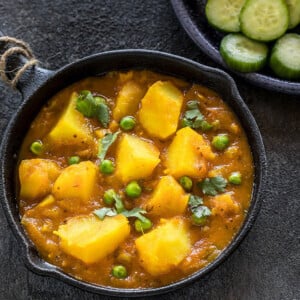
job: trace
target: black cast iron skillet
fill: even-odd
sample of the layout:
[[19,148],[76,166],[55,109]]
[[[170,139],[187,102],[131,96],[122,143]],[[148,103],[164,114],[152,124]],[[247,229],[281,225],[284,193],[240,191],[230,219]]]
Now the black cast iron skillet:
[[[55,72],[36,67],[29,70],[21,77],[16,88],[22,93],[23,101],[8,125],[2,140],[1,151],[1,175],[3,191],[1,195],[1,201],[8,220],[21,245],[26,265],[33,271],[39,274],[51,276],[88,291],[113,296],[146,296],[159,294],[174,290],[201,278],[214,269],[229,256],[242,240],[252,226],[260,208],[261,200],[261,191],[264,185],[266,165],[266,159],[264,147],[258,127],[252,115],[240,96],[232,78],[223,71],[205,66],[184,58],[156,51],[138,50],[121,50],[101,53],[87,57],[63,67]],[[249,211],[242,227],[228,247],[223,251],[219,257],[205,268],[177,282],[159,288],[137,289],[124,289],[101,286],[84,282],[62,272],[59,268],[48,263],[40,258],[34,246],[27,236],[20,223],[20,218],[18,209],[16,185],[16,167],[18,154],[24,137],[32,121],[46,102],[57,92],[75,82],[89,76],[101,75],[113,70],[129,70],[131,69],[148,69],[182,78],[188,81],[199,83],[219,93],[237,115],[246,132],[253,155],[255,167],[255,182],[253,188],[251,204]]]

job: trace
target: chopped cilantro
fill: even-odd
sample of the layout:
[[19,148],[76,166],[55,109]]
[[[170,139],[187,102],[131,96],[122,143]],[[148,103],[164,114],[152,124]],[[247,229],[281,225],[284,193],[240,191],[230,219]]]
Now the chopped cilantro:
[[110,118],[109,113],[109,109],[107,105],[103,103],[99,103],[97,106],[97,109],[96,116],[98,120],[104,128],[107,128],[109,123]]
[[95,116],[95,109],[94,98],[91,92],[86,90],[84,90],[80,92],[77,98],[76,105],[76,109],[80,112],[86,117],[91,118]]
[[105,216],[113,216],[117,215],[117,213],[115,209],[106,207],[103,207],[103,208],[96,210],[93,212],[95,216],[96,215],[100,220],[103,220]]
[[217,195],[218,192],[224,192],[228,181],[221,176],[215,176],[217,177],[207,178],[202,181],[203,182],[198,183],[199,186],[204,194],[213,196]]
[[194,224],[197,225],[201,226],[205,224],[207,219],[207,217],[211,215],[211,212],[209,208],[203,205],[203,200],[201,197],[191,194],[189,198],[188,204],[190,209],[192,213],[191,218]]
[[199,206],[193,210],[194,215],[198,218],[200,218],[207,217],[211,215],[211,212],[209,208],[205,206]]
[[112,196],[114,200],[114,204],[115,208],[112,208],[104,207],[100,209],[94,211],[94,213],[99,219],[103,220],[105,216],[114,216],[118,214],[121,214],[128,218],[133,217],[137,218],[138,219],[142,222],[147,222],[148,220],[147,218],[142,215],[147,213],[146,211],[138,207],[134,208],[131,210],[126,210],[123,203],[121,196],[115,193]]
[[193,100],[188,102],[187,103],[187,109],[183,117],[182,124],[183,128],[187,126],[196,129],[200,129],[204,131],[206,131],[212,128],[213,126],[205,120],[203,115],[200,111],[198,106],[198,102],[197,100]]
[[116,210],[118,213],[122,213],[122,212],[126,211],[122,200],[120,196],[117,194],[116,193],[113,197],[115,201],[115,206]]
[[190,100],[192,101],[188,101],[186,107],[187,105],[187,108],[191,110],[194,109],[198,109],[198,101],[196,100]]
[[134,217],[138,219],[142,222],[144,222],[148,219],[142,215],[148,213],[144,210],[140,208],[136,207],[129,211],[127,210],[123,211],[122,213],[124,216],[129,218],[130,217]]
[[207,131],[213,128],[213,125],[204,120],[202,120],[199,128],[203,131]]
[[100,160],[103,161],[110,146],[113,144],[117,137],[120,132],[121,131],[118,131],[112,134],[113,133],[110,133],[106,134],[103,138],[99,140],[98,145],[98,155],[97,155]]
[[103,127],[107,128],[109,121],[110,118],[109,113],[109,109],[106,103],[104,98],[100,97],[94,97],[91,92],[87,90],[82,90],[79,94],[76,101],[76,109],[86,117],[88,118],[92,118],[96,117]]
[[201,226],[205,225],[207,221],[207,216],[208,218],[211,214],[211,212],[209,208],[205,206],[200,206],[193,210],[192,219],[194,224],[200,226]]
[[189,110],[188,109],[185,113],[185,118],[187,118],[189,120],[195,119],[200,121],[201,119],[202,121],[204,117],[203,116],[198,108],[195,109]]
[[194,195],[191,194],[189,198],[188,204],[191,210],[193,210],[193,208],[198,207],[198,206],[203,204],[203,199],[201,197]]

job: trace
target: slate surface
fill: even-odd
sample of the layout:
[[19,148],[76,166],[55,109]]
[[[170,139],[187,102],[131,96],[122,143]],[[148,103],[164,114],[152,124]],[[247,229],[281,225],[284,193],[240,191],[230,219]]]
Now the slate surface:
[[[253,113],[262,132],[268,157],[268,183],[263,195],[264,200],[261,212],[252,230],[240,247],[226,262],[204,279],[178,291],[155,298],[167,300],[172,299],[250,299],[300,299],[299,215],[300,187],[300,99],[295,97],[263,90],[236,79],[241,94]],[[133,48],[156,49],[181,55],[209,65],[216,66],[190,40],[178,23],[168,0],[128,1],[61,0],[0,0],[0,29],[9,35],[24,39],[30,44],[34,52],[45,68],[55,69],[67,63],[72,62],[84,56],[106,50]],[[109,297],[94,295],[51,278],[39,276],[26,269],[22,259],[22,253],[6,221],[3,211],[0,208],[0,300],[42,299],[109,299]],[[2,134],[15,109],[22,100],[20,94],[11,90],[0,82],[0,130]]]

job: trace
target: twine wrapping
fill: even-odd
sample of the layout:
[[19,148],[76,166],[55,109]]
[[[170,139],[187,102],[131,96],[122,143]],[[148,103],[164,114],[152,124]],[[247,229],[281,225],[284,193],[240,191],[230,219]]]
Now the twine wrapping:
[[[36,60],[28,44],[18,39],[6,36],[2,36],[4,37],[0,37],[0,42],[4,42],[6,49],[10,43],[13,46],[5,50],[0,59],[0,75],[3,81],[14,88],[15,88],[20,78],[27,69],[33,66],[38,64],[38,60]],[[7,67],[7,62],[9,57],[16,54],[20,54],[27,58],[26,63],[16,70],[12,70],[8,72],[6,69]],[[7,75],[10,73],[14,74],[12,78]]]

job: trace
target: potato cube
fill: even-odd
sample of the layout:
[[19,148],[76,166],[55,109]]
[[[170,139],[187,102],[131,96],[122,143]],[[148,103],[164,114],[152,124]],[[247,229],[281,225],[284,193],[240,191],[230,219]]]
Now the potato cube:
[[167,82],[157,81],[150,87],[141,102],[142,106],[139,112],[139,118],[140,122],[143,127],[152,137],[156,137],[162,139],[166,139],[176,131],[178,125],[178,121],[180,116],[181,107],[183,102],[183,95],[181,91],[174,86],[171,82]]
[[59,175],[61,171],[59,166],[53,161],[46,159],[27,159],[21,161],[19,168],[20,190],[20,197],[28,198],[31,199],[43,197],[50,193],[54,182]]
[[181,218],[173,218],[168,220],[164,220],[158,227],[136,239],[135,243],[138,251],[140,264],[144,267],[147,272],[154,276],[162,275],[169,272],[181,262],[191,251],[191,244],[187,226]]
[[39,208],[45,208],[55,203],[55,197],[54,199],[53,195],[49,195],[41,201],[37,206]]
[[79,216],[69,219],[66,224],[59,226],[58,230],[53,233],[57,234],[60,238],[60,246],[62,250],[87,264],[91,264],[101,260],[116,250],[121,243],[130,235],[130,227],[127,218],[121,214],[113,217],[107,217],[102,221],[94,216]]
[[166,156],[165,165],[167,169],[165,170],[166,174],[172,175],[176,178],[183,176],[188,176],[195,177],[199,179],[205,177],[207,170],[207,164],[206,159],[211,160],[216,156],[212,151],[209,144],[205,141],[203,137],[195,131],[189,127],[186,127],[179,130],[168,148]]
[[113,110],[113,118],[117,121],[118,121],[123,117],[127,115],[132,115],[137,111],[138,107],[138,105],[144,94],[144,90],[136,83],[133,81],[129,81],[124,84],[124,85],[119,92],[116,100],[116,104]]
[[178,215],[183,213],[186,209],[188,203],[189,195],[185,193],[183,189],[179,183],[171,176],[163,176],[160,180],[155,189],[151,197],[148,201],[146,205],[147,210],[152,214],[158,215],[164,217],[170,217]]
[[234,200],[231,193],[225,193],[216,196],[211,199],[212,207],[212,214],[214,215],[218,215],[225,218],[236,214],[240,212],[240,207],[238,203]]
[[85,161],[78,164],[71,165],[64,169],[60,175],[55,182],[53,187],[52,192],[54,196],[57,200],[70,199],[79,199],[83,202],[87,202],[89,200],[93,193],[97,178],[97,174],[99,173],[98,169],[96,165],[90,161]]
[[80,150],[92,147],[95,147],[95,145],[91,131],[88,126],[87,121],[83,115],[78,111],[76,109],[76,100],[78,95],[74,92],[72,94],[68,105],[56,124],[49,133],[47,137],[50,143],[53,144],[63,146],[67,145],[72,146],[76,148],[76,150]]
[[160,153],[158,149],[151,143],[141,139],[135,136],[127,134],[123,134],[117,145],[116,162],[116,174],[124,184],[130,181],[145,178],[151,175],[155,167],[159,164],[160,160],[159,157]]

